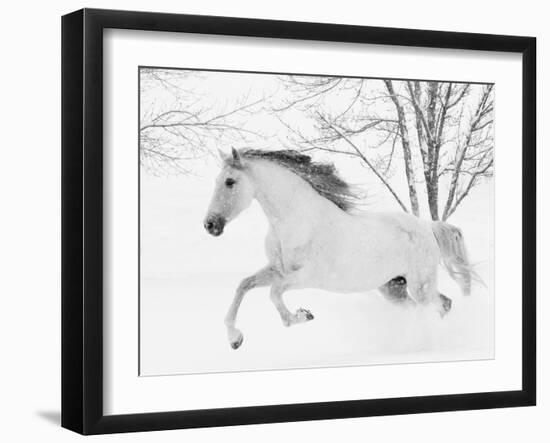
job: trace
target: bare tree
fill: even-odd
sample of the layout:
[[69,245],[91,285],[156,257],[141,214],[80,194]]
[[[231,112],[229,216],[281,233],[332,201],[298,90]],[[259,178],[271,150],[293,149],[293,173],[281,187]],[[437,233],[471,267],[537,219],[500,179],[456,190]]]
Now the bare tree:
[[[465,99],[472,90],[472,85],[451,83],[408,81],[407,88],[415,116],[416,129],[423,167],[429,208],[432,219],[439,220],[439,184],[441,179],[447,176],[451,177],[445,206],[441,218],[445,220],[452,215],[458,206],[481,177],[488,177],[492,175],[493,157],[493,139],[492,135],[493,113],[493,85],[483,85],[476,102],[474,114],[468,117],[464,109]],[[445,157],[451,157],[447,164],[441,164]]]
[[397,125],[402,146],[404,162],[412,213],[417,216],[419,215],[419,209],[414,170],[412,162],[412,157],[408,130],[404,107],[402,105],[399,98],[394,91],[392,80],[383,80],[389,95],[395,107],[397,118]]
[[195,84],[200,72],[150,68],[142,68],[140,72],[140,160],[142,165],[151,172],[156,174],[189,173],[189,160],[199,159],[215,152],[217,147],[249,143],[249,138],[262,137],[260,133],[245,128],[247,117],[259,108],[265,97],[253,98],[247,95],[237,102],[230,105],[222,106],[212,101],[212,97],[203,96],[192,87],[183,86]]
[[[375,175],[404,211],[418,214],[418,205],[414,183],[409,189],[409,197],[412,201],[410,210],[389,181],[391,174],[391,165],[397,143],[403,136],[407,137],[406,126],[399,126],[399,121],[390,107],[392,102],[385,93],[383,98],[388,100],[388,107],[384,116],[379,112],[372,114],[369,108],[374,107],[379,111],[380,107],[375,98],[370,97],[365,92],[368,87],[369,80],[333,77],[285,76],[280,78],[289,95],[282,104],[274,107],[275,113],[293,136],[292,143],[304,151],[316,150],[355,157]],[[312,137],[305,134],[300,129],[289,124],[282,115],[289,110],[297,110],[313,119],[316,134]],[[367,147],[361,140],[361,136],[373,132],[379,135],[379,139],[374,146]],[[391,151],[386,153],[379,149],[387,144],[391,144]],[[333,93],[340,106],[336,106],[329,96]],[[402,145],[405,152],[410,148],[406,141]],[[415,173],[410,169],[411,178]],[[340,100],[344,96],[346,100]]]
[[[409,211],[403,201],[392,187],[389,178],[392,173],[392,161],[396,153],[396,144],[401,146],[404,173],[408,187],[410,212],[419,216],[416,169],[421,169],[426,191],[427,204],[432,220],[448,219],[480,179],[491,176],[493,164],[493,86],[437,82],[374,80],[288,76],[281,79],[293,97],[275,110],[281,113],[296,107],[311,117],[318,135],[307,137],[300,130],[285,123],[296,137],[294,142],[306,150],[319,150],[355,156],[368,166],[388,190],[403,210]],[[442,216],[439,209],[440,189],[443,182],[449,185]],[[334,111],[329,98],[330,94],[345,100],[344,108]],[[366,142],[367,136],[378,140],[373,145]],[[411,131],[416,134],[416,141],[411,138]],[[377,87],[381,83],[383,88]]]
[[450,187],[442,218],[445,220],[453,214],[459,205],[481,178],[492,176],[494,160],[493,119],[494,104],[493,85],[484,85],[474,114],[470,118],[463,137],[458,137],[455,146],[454,158],[442,170],[440,175],[451,173]]

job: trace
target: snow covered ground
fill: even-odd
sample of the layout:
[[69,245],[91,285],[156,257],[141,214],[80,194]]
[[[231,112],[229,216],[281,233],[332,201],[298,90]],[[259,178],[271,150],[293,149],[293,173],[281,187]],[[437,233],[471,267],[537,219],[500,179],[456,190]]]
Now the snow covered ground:
[[[244,335],[243,345],[236,352],[228,345],[223,319],[239,281],[262,267],[266,262],[263,245],[268,223],[256,202],[228,227],[220,238],[208,236],[202,225],[213,187],[213,182],[217,169],[212,162],[198,168],[195,176],[157,177],[143,174],[141,184],[141,294],[140,343],[141,375],[153,375],[275,369],[485,359],[494,358],[493,182],[488,182],[476,187],[449,221],[463,229],[470,255],[487,287],[475,286],[471,297],[463,297],[457,286],[441,268],[439,289],[453,300],[453,310],[442,320],[432,309],[406,308],[393,305],[381,298],[376,291],[356,294],[339,294],[313,290],[299,290],[286,293],[285,299],[291,311],[299,307],[309,308],[316,317],[313,321],[288,328],[283,327],[277,312],[270,302],[267,288],[253,289],[244,299],[237,322]],[[363,183],[368,191],[368,210],[398,210],[394,202],[364,169],[356,165],[337,163],[344,177],[355,183]]]

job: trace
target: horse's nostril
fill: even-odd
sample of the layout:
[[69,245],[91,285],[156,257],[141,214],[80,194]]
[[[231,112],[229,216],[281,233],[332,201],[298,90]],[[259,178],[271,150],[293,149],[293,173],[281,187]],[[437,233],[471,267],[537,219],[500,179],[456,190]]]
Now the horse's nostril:
[[204,226],[208,233],[212,235],[216,236],[220,235],[223,231],[223,229],[225,222],[224,218],[220,216],[211,216],[204,222]]

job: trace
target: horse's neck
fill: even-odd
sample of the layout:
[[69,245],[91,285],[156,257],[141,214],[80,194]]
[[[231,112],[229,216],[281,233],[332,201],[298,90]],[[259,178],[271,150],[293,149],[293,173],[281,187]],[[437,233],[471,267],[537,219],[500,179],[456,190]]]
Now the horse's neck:
[[264,160],[257,160],[252,166],[252,173],[256,188],[256,198],[263,209],[272,226],[288,224],[298,227],[298,225],[312,225],[327,209],[328,200],[321,196],[303,179],[291,171],[277,164]]

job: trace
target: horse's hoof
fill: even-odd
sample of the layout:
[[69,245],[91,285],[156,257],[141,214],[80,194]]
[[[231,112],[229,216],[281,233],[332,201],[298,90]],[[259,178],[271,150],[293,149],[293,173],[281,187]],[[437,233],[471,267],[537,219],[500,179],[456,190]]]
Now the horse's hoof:
[[296,315],[301,321],[309,321],[314,319],[314,315],[308,310],[303,308],[301,308],[297,310]]
[[299,308],[295,313],[287,317],[283,317],[283,326],[288,327],[298,324],[304,323],[308,321],[315,319],[313,315],[309,310],[303,308]]
[[441,309],[440,314],[442,318],[451,310],[452,306],[452,299],[451,299],[440,293],[439,295],[441,302]]
[[232,349],[236,350],[237,349],[241,346],[242,343],[244,338],[242,333],[239,332],[238,336],[233,340],[230,341],[230,345]]

